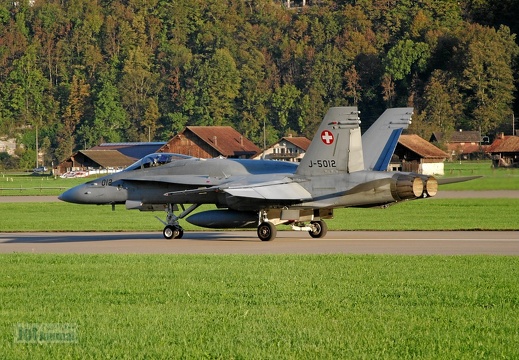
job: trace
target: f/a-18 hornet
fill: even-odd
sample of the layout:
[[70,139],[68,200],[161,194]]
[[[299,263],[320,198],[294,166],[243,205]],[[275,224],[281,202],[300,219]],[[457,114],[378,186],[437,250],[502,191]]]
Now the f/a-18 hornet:
[[214,158],[204,159],[169,153],[154,153],[143,158],[119,173],[110,174],[67,190],[59,198],[64,201],[81,204],[125,204],[127,209],[137,209],[143,211],[165,210],[167,214],[163,234],[166,239],[181,238],[184,232],[178,221],[189,215],[202,204],[215,204],[218,209],[198,212],[186,218],[189,223],[208,228],[257,228],[257,236],[264,242],[275,238],[277,224],[290,224],[294,230],[306,231],[314,238],[320,238],[326,235],[327,226],[324,220],[332,218],[334,208],[383,206],[396,202],[433,196],[437,193],[438,183],[434,177],[415,173],[385,171],[402,131],[411,123],[412,108],[395,108],[386,110],[362,137],[358,107],[333,107],[327,112],[304,157],[299,164],[279,161]]

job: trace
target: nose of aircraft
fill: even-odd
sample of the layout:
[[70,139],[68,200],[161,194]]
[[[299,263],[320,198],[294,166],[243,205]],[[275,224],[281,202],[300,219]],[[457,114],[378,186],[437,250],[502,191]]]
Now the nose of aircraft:
[[58,199],[66,202],[82,204],[89,203],[91,199],[91,193],[88,189],[86,185],[79,185],[68,190],[59,195]]
[[68,190],[58,196],[58,199],[67,202],[79,204],[113,204],[124,203],[127,199],[127,192],[124,188],[112,186],[104,186],[98,181],[94,181],[79,185]]

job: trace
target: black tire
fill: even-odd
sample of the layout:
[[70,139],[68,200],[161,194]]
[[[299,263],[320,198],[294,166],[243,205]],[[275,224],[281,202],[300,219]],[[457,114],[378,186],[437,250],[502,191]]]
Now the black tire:
[[270,241],[274,239],[276,237],[277,231],[276,227],[270,222],[262,222],[258,227],[257,232],[258,238],[262,241]]
[[311,223],[315,228],[315,230],[313,231],[309,231],[310,236],[313,238],[321,238],[325,236],[327,232],[327,224],[323,221],[316,221]]
[[179,227],[171,225],[168,225],[164,228],[163,233],[164,238],[169,239],[181,238],[183,235],[183,229]]

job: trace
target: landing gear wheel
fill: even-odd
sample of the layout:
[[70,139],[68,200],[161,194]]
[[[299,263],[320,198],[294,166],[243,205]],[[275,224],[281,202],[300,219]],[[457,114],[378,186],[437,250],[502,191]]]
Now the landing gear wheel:
[[276,237],[277,231],[276,227],[270,222],[263,222],[258,226],[257,233],[258,236],[261,241],[270,241],[274,239]]
[[183,229],[180,227],[169,225],[168,225],[164,228],[163,233],[164,238],[169,239],[178,238],[182,238],[183,234]]
[[315,230],[309,231],[310,236],[313,238],[321,238],[325,236],[327,232],[327,224],[323,221],[314,221],[316,222],[311,222],[311,224],[314,229]]

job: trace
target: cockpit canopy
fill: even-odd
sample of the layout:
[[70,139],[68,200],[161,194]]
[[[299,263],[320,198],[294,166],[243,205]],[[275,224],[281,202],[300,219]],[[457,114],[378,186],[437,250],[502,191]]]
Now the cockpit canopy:
[[146,156],[124,169],[124,171],[130,171],[134,170],[147,168],[152,167],[156,167],[164,165],[176,160],[182,160],[194,158],[193,157],[186,155],[171,153],[154,153]]

